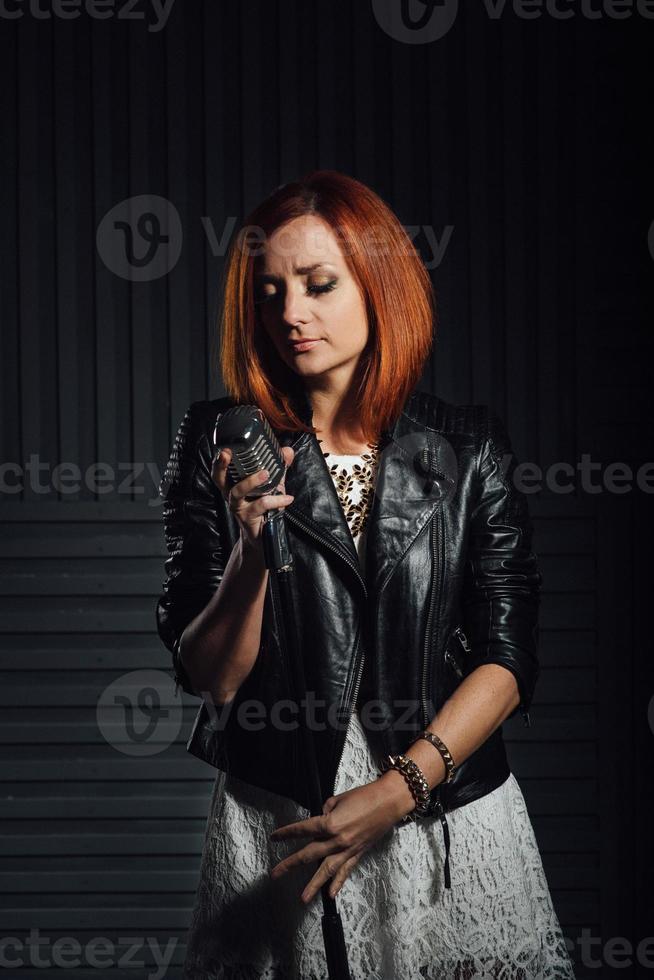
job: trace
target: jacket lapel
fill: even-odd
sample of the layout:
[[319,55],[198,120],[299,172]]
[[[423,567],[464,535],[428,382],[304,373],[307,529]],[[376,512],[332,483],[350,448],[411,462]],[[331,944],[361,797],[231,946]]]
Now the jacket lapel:
[[438,476],[430,483],[417,460],[426,449],[438,467],[439,441],[435,433],[403,412],[395,424],[389,443],[382,452],[371,512],[367,524],[366,559],[366,578],[373,592],[378,594],[396,566],[428,523],[444,495],[444,481]]
[[286,490],[296,498],[285,511],[296,516],[334,546],[349,555],[351,561],[358,564],[358,556],[348,524],[325,459],[316,437],[310,433],[302,433],[296,443],[288,441],[281,444],[292,445],[295,451],[295,458],[286,475]]
[[[443,481],[437,477],[431,485],[415,459],[425,450],[429,450],[431,457],[437,461],[442,450],[437,434],[407,414],[406,407],[391,431],[383,434],[376,484],[365,532],[367,536],[365,577],[369,589],[376,593],[428,522],[443,497],[444,488]],[[358,555],[325,458],[314,433],[276,432],[281,445],[292,445],[296,455],[286,477],[286,490],[296,498],[286,511],[311,528],[328,544],[346,554],[353,563],[359,564]],[[309,404],[304,401],[305,415],[311,425]]]

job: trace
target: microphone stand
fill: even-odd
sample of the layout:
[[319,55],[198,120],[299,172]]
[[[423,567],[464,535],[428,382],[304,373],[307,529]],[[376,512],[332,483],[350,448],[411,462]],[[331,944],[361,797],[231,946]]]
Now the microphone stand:
[[[292,588],[293,559],[287,539],[284,515],[278,508],[265,512],[262,532],[265,563],[277,586],[281,605],[280,640],[282,649],[286,649],[298,706],[303,698],[306,704],[306,682],[302,657],[297,634],[297,615]],[[329,893],[329,880],[320,887],[323,905],[322,928],[329,980],[351,980],[341,918],[334,898]],[[300,711],[300,732],[306,772],[311,816],[322,815],[323,802],[314,739],[305,718]]]

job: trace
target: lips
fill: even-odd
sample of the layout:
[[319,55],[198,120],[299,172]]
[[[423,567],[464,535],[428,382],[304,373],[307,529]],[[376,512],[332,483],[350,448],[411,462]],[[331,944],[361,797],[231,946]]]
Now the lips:
[[291,341],[289,342],[292,352],[300,352],[311,349],[317,345],[320,342],[321,338],[304,338],[300,341]]

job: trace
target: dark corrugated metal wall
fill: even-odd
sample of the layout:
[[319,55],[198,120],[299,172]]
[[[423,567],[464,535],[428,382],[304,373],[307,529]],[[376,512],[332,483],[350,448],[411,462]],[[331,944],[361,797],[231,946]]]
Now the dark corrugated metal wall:
[[[163,31],[149,30],[147,20],[37,18],[1,19],[0,91],[5,140],[0,181],[2,398],[1,446],[5,483],[0,505],[1,719],[4,835],[2,935],[92,936],[178,938],[171,963],[179,965],[191,910],[213,771],[185,753],[184,744],[199,701],[185,696],[183,712],[163,687],[177,737],[153,755],[127,755],[101,731],[95,706],[109,683],[136,669],[169,670],[169,660],[154,631],[154,603],[162,582],[163,539],[156,487],[179,423],[190,401],[223,393],[215,362],[219,283],[226,241],[251,207],[279,183],[315,166],[339,168],[370,184],[412,229],[436,284],[440,318],[436,351],[424,384],[449,400],[488,402],[505,418],[517,455],[545,467],[558,460],[645,461],[650,379],[637,284],[649,268],[646,214],[638,168],[636,96],[647,21],[521,19],[509,10],[495,20],[481,6],[462,8],[449,35],[428,45],[398,44],[379,27],[369,3],[283,0],[177,3]],[[652,671],[636,654],[647,647],[638,548],[652,519],[647,494],[557,494],[547,490],[531,498],[544,577],[540,680],[529,730],[514,720],[505,727],[513,767],[525,792],[561,922],[575,945],[585,928],[603,939],[647,936],[642,847],[635,858],[634,835],[646,825],[633,806],[646,803],[638,765],[651,735],[645,721]],[[106,213],[136,195],[161,195],[180,214],[181,253],[171,272],[155,280],[134,283],[110,271],[95,236]],[[54,472],[61,462],[112,467],[100,493]],[[148,975],[116,961],[107,978]],[[26,958],[22,977],[37,976],[37,966]],[[75,976],[93,973],[83,954]],[[143,944],[132,958],[154,962]]]

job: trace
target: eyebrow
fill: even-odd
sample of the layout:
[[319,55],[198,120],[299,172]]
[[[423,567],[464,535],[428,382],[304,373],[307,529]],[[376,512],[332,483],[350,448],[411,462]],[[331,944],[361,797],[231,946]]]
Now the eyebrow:
[[[328,267],[335,268],[331,263],[326,263],[320,262],[312,265],[297,267],[293,268],[296,275],[306,275],[319,269]],[[264,282],[275,282],[279,280],[279,277],[269,274],[258,274],[254,277],[259,281]]]

